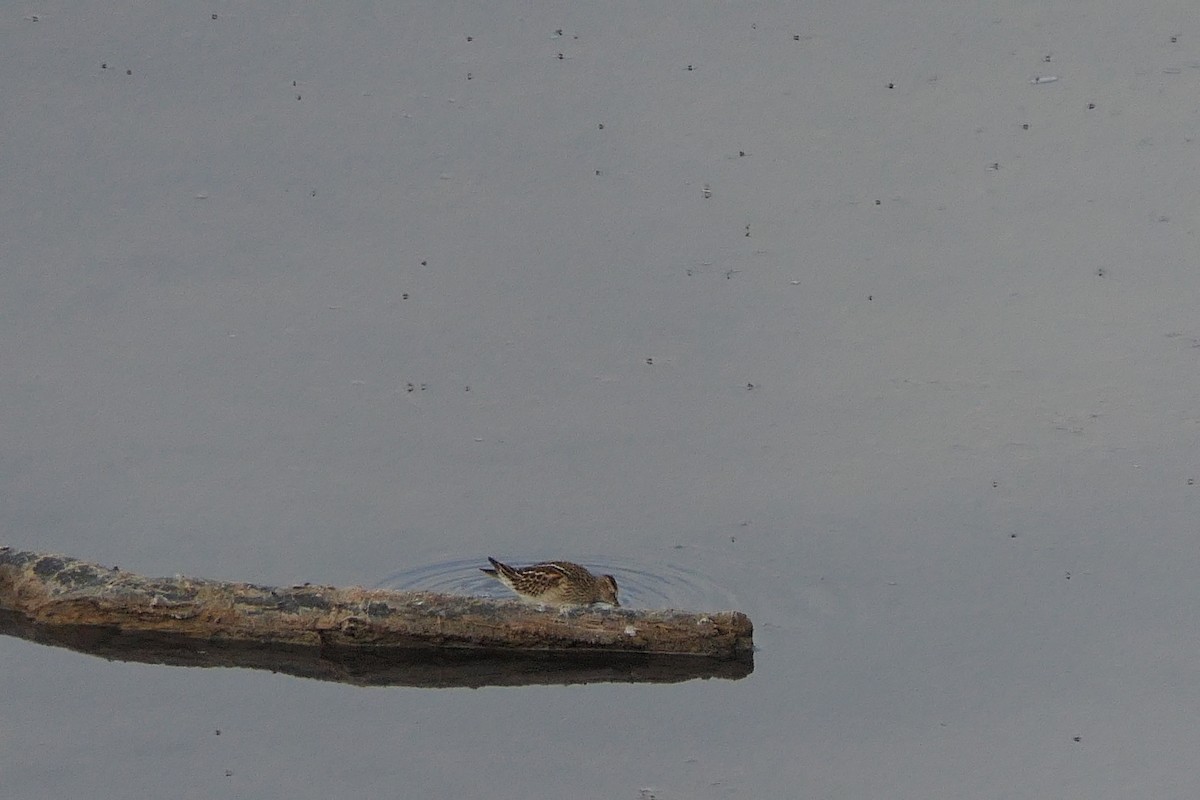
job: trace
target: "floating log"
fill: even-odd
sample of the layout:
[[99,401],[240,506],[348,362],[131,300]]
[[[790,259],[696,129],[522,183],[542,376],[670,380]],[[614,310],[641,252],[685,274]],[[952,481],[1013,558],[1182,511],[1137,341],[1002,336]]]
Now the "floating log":
[[462,686],[603,681],[674,681],[705,677],[741,678],[753,669],[752,623],[744,614],[590,608],[563,611],[511,601],[433,593],[306,585],[283,588],[182,577],[150,578],[64,556],[20,551],[0,547],[0,632],[115,659],[199,666],[233,666],[268,669],[320,679],[372,685]]

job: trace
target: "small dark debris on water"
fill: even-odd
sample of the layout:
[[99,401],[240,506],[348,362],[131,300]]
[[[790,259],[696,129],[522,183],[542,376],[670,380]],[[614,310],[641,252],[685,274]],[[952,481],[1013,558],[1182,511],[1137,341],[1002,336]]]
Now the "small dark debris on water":
[[1103,267],[1096,269],[1096,273],[1097,277],[1103,277],[1107,274],[1106,273],[1105,269]]
[[126,71],[126,75],[132,75],[132,71],[131,69],[127,69]]
[[1089,102],[1087,105],[1087,109],[1089,110],[1093,110],[1097,107],[1096,106],[1094,102]]
[[216,13],[211,14],[211,20],[217,20],[218,18],[218,14]]
[[888,90],[889,89],[893,89],[895,88],[895,84],[893,82],[889,82],[887,85]]
[[1073,736],[1073,741],[1077,743],[1081,742],[1081,736]]

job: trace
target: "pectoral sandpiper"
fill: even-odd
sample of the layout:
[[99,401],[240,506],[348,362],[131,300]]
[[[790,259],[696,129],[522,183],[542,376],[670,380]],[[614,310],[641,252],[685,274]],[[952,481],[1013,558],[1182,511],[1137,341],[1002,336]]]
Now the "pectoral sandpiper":
[[489,557],[493,569],[481,568],[483,572],[494,577],[519,595],[522,599],[530,602],[561,606],[589,605],[595,603],[606,603],[619,607],[617,583],[612,575],[595,576],[581,565],[564,561],[540,563],[521,568],[515,568]]

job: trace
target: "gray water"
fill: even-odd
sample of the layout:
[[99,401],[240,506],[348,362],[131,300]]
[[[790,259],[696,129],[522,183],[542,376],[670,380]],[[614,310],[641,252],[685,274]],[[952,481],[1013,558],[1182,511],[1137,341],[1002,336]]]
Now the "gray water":
[[582,3],[150,6],[118,2],[13,6],[0,27],[0,521],[5,545],[67,554],[153,575],[183,574],[273,584],[444,585],[490,594],[484,559],[573,559],[613,570],[633,606],[746,611],[756,623],[755,671],[742,681],[477,689],[358,688],[244,670],[203,670],[113,662],[9,638],[0,641],[6,696],[0,752],[5,797],[472,797],[671,798],[1194,797],[1196,752],[1198,379],[1196,128],[1200,27],[1180,3],[891,3],[867,0],[813,5]]

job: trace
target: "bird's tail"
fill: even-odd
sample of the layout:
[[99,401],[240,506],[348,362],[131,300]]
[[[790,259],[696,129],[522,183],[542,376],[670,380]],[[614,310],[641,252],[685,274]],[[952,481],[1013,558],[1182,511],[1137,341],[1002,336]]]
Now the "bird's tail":
[[494,569],[480,568],[480,571],[490,576],[497,577],[501,574],[509,574],[512,572],[512,568],[505,564],[494,559],[488,556],[488,560],[492,565]]

